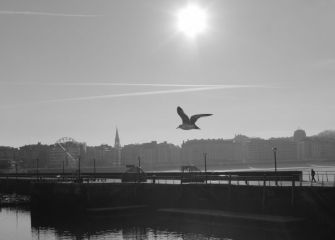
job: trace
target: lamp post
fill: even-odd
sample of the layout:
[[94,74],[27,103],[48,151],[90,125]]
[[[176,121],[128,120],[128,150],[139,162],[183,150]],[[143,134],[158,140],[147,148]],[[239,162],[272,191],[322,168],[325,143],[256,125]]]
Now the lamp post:
[[275,170],[276,173],[277,171],[277,147],[273,147],[272,149],[274,154]]
[[275,182],[276,186],[278,185],[277,178],[277,147],[273,147],[272,149],[274,154],[275,170],[275,180],[276,178]]
[[203,153],[204,159],[205,173],[205,184],[207,184],[207,153]]

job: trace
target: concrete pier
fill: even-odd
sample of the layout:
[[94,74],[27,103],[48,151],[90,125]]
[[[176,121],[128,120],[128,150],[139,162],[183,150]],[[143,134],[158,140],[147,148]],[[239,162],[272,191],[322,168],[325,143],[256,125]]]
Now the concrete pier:
[[22,194],[27,194],[31,196],[33,207],[62,211],[76,210],[77,211],[86,211],[90,209],[116,208],[130,206],[146,206],[150,209],[170,208],[187,209],[199,209],[216,210],[250,214],[262,214],[299,217],[312,221],[334,225],[335,221],[335,188],[331,187],[291,186],[246,185],[212,184],[161,184],[139,183],[82,183],[35,181],[31,181],[20,179],[0,179],[0,191],[5,192],[16,192]]

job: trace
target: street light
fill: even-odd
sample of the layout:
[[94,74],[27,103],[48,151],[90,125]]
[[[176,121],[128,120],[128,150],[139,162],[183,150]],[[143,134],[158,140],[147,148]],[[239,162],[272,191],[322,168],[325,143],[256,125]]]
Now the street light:
[[274,154],[275,170],[275,181],[276,187],[278,185],[277,176],[277,147],[273,147],[272,149]]
[[205,182],[207,185],[207,153],[203,153],[204,158],[205,172]]
[[277,147],[274,147],[272,148],[274,155],[275,168],[275,172],[277,172],[277,159],[276,161],[277,157]]

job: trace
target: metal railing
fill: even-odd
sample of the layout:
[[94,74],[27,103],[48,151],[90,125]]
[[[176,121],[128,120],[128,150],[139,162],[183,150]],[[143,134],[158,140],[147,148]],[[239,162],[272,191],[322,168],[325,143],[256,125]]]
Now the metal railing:
[[[311,182],[310,176],[308,174],[301,171],[280,171],[276,172],[270,171],[231,172],[211,172],[182,173],[180,172],[149,172],[141,176],[137,173],[130,174],[130,179],[128,173],[126,182],[156,183],[159,184],[223,184],[246,185],[263,185],[265,181],[268,186],[284,186],[291,185],[293,181],[295,185],[302,186],[310,185],[315,186],[334,186],[335,178],[335,172],[316,172],[316,182]],[[81,173],[81,175],[74,173],[47,173],[39,172],[39,174],[29,173],[0,173],[0,179],[16,179],[36,181],[79,182],[85,183],[89,182],[94,183],[104,183],[102,182],[117,183],[122,182],[125,173],[114,172],[104,173]]]

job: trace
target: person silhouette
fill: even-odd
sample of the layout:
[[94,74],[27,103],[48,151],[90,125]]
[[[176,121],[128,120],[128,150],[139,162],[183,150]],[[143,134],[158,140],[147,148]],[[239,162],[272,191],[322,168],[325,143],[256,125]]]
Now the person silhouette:
[[315,176],[315,172],[312,168],[311,170],[311,177],[312,177],[311,181],[314,182],[312,181],[316,182]]

